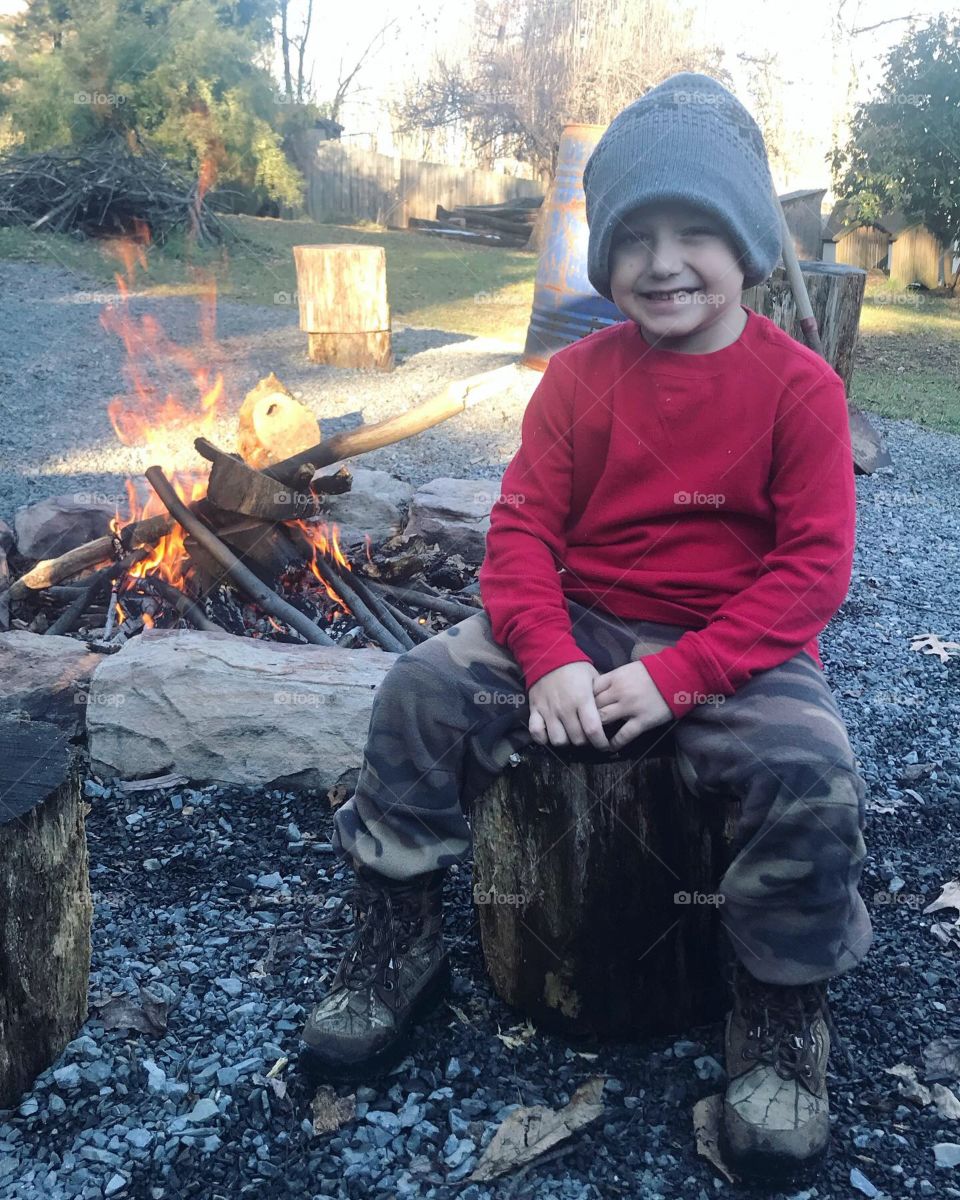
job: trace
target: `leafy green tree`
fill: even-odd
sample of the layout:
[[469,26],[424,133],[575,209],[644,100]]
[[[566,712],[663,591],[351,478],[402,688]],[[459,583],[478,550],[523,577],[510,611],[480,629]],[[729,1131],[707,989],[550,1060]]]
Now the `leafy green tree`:
[[251,194],[298,206],[302,197],[302,178],[283,153],[281,128],[283,113],[267,64],[272,36],[273,0],[242,0],[230,3],[213,0],[32,0],[22,16],[8,23],[9,44],[0,63],[0,105],[15,142],[29,151],[83,143],[108,129],[145,137],[158,151],[207,174],[213,172],[221,184],[237,186]]
[[960,236],[960,21],[941,13],[923,28],[912,30],[885,58],[885,75],[876,98],[858,107],[851,124],[849,144],[829,154],[834,174],[834,189],[839,199],[849,201],[848,215],[863,222],[876,223],[896,208],[922,222],[948,247]]

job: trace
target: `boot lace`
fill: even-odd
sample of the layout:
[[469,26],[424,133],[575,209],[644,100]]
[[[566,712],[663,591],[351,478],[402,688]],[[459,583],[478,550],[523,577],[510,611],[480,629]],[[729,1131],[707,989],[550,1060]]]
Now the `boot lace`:
[[819,1014],[824,1016],[829,1028],[832,1024],[827,1004],[825,987],[821,984],[811,984],[800,987],[775,987],[740,975],[737,988],[751,1044],[744,1048],[745,1057],[769,1063],[782,1079],[809,1079],[814,1075],[809,1053],[811,1048],[810,1026]]
[[343,985],[358,992],[367,988],[382,974],[385,989],[392,990],[399,976],[404,955],[416,939],[422,929],[424,906],[424,885],[422,880],[390,881],[387,885],[358,876],[355,880],[352,900],[355,922],[355,932],[347,953],[341,978]]

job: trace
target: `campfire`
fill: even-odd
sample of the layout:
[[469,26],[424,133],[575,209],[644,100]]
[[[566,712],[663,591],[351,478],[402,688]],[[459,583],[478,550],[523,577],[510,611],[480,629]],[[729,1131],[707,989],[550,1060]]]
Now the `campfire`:
[[[362,550],[344,551],[338,525],[327,513],[329,498],[351,491],[353,476],[341,461],[415,435],[503,388],[516,367],[499,368],[457,383],[401,415],[321,441],[318,420],[271,374],[248,393],[239,413],[237,453],[226,452],[210,440],[226,403],[223,375],[211,366],[220,357],[213,342],[215,293],[211,290],[202,297],[201,336],[208,353],[202,361],[169,341],[151,316],[135,321],[127,307],[135,266],[144,264],[142,239],[118,242],[125,271],[116,275],[120,301],[105,308],[100,320],[125,342],[128,391],[110,403],[109,414],[118,438],[127,445],[149,446],[156,459],[138,485],[127,480],[128,511],[116,512],[108,534],[30,567],[8,590],[14,627],[79,637],[101,653],[111,653],[145,629],[187,627],[284,642],[403,651],[478,610],[473,569],[445,557],[436,545],[396,536],[375,547],[367,535]],[[172,434],[190,436],[208,471],[175,471],[165,451]],[[155,381],[172,365],[188,372],[197,393],[192,403]]]

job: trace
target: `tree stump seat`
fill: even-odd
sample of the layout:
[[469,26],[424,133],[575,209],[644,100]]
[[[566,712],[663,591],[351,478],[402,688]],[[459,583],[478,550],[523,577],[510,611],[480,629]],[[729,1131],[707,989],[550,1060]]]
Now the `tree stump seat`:
[[695,796],[680,775],[672,730],[650,729],[614,755],[588,747],[528,747],[471,805],[474,865],[474,897],[485,964],[497,994],[543,1028],[566,1035],[612,1037],[675,1033],[721,1018],[730,1001],[725,975],[732,952],[720,924],[717,886],[730,861],[740,800],[732,795]]
[[86,1020],[91,949],[91,901],[81,785],[65,732],[46,722],[0,721],[0,1110],[15,1105],[34,1079],[54,1061]]

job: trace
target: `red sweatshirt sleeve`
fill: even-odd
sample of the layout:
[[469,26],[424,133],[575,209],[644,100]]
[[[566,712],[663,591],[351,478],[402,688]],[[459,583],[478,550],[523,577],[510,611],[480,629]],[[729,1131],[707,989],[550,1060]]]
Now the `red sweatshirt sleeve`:
[[571,662],[592,660],[576,644],[558,572],[566,545],[564,532],[572,497],[572,441],[575,377],[561,360],[562,352],[552,357],[525,410],[521,426],[521,445],[502,477],[500,496],[493,506],[479,578],[481,596],[497,643],[506,646],[523,670],[527,690],[545,674]]
[[686,632],[675,645],[641,660],[676,718],[682,717],[707,696],[732,695],[755,674],[779,665],[798,654],[823,629],[845,599],[851,578],[855,539],[856,498],[847,406],[842,380],[832,369],[811,382],[787,386],[781,399],[773,432],[773,459],[769,487],[776,528],[776,543],[760,562],[757,579],[720,606],[703,629]]

